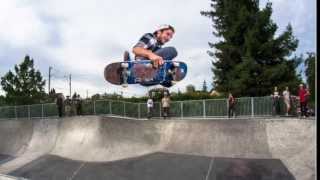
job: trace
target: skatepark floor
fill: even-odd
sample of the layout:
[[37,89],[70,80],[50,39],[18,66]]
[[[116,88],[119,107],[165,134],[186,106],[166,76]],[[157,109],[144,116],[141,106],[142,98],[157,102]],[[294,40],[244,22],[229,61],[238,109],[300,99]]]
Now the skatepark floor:
[[46,179],[59,180],[63,179],[70,180],[98,180],[102,179],[123,180],[198,180],[294,180],[310,180],[315,178],[315,120],[287,119],[258,120],[250,119],[214,120],[152,120],[148,121],[96,116],[83,116],[60,119],[6,120],[0,120],[0,163],[0,174],[2,174],[34,180],[42,180]]

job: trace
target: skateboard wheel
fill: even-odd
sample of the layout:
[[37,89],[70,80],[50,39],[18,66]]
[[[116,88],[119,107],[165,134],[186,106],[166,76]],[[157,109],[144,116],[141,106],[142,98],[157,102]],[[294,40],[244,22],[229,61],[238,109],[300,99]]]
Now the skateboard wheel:
[[168,72],[170,74],[174,74],[174,71],[173,71],[169,69]]
[[144,65],[148,68],[150,68],[154,66],[150,63],[148,63]]
[[121,63],[121,67],[124,68],[128,68],[129,66],[129,64],[127,63]]
[[179,67],[180,65],[180,63],[178,62],[173,62],[173,66],[175,67]]

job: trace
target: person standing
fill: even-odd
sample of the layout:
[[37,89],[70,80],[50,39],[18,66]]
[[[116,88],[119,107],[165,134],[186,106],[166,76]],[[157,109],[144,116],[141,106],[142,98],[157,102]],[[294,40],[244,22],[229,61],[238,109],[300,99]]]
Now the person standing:
[[162,106],[163,110],[163,117],[165,120],[168,116],[169,118],[170,103],[170,98],[167,94],[166,92],[164,95],[164,96],[161,101]]
[[228,104],[228,118],[235,116],[235,108],[234,110],[235,106],[235,99],[231,93],[229,93]]
[[65,109],[66,116],[71,116],[72,106],[72,102],[70,98],[70,96],[67,96],[66,100],[64,101]]
[[77,104],[76,102],[76,109],[77,115],[82,115],[82,101],[80,96],[78,93],[76,100]]
[[153,112],[154,103],[152,97],[151,99],[151,95],[147,101],[148,115],[148,119],[152,118]]
[[306,87],[305,91],[306,89],[305,100],[305,116],[308,117],[310,113],[309,112],[310,109],[309,106],[310,92],[308,87]]
[[273,108],[275,115],[280,115],[280,97],[277,87],[275,87],[274,90],[273,97],[272,95],[273,99]]
[[60,92],[58,95],[57,93],[56,103],[58,110],[58,116],[61,118],[63,115],[63,109],[64,99],[62,94]]
[[306,116],[306,107],[307,103],[306,101],[307,91],[305,89],[303,84],[300,84],[299,86],[299,90],[298,94],[299,94],[300,105],[301,117],[305,118]]
[[290,101],[291,103],[290,98],[291,100],[289,89],[287,86],[284,92],[283,90],[283,99],[286,106],[286,116],[288,116],[291,108],[291,104]]

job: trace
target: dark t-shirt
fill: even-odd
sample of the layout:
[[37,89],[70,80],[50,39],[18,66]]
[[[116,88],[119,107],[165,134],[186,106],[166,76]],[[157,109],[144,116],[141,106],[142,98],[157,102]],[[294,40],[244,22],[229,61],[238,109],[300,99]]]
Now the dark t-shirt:
[[[158,41],[157,40],[154,34],[150,33],[147,33],[145,34],[140,38],[138,42],[134,47],[140,47],[145,49],[150,50],[153,52],[154,52],[161,48],[162,44]],[[146,58],[142,57],[136,56],[135,59],[144,59]]]
[[235,100],[234,97],[230,97],[228,98],[229,104],[230,107],[234,105],[235,104]]
[[57,97],[57,103],[56,101],[57,106],[62,107],[63,105],[63,99],[59,97],[58,99]]

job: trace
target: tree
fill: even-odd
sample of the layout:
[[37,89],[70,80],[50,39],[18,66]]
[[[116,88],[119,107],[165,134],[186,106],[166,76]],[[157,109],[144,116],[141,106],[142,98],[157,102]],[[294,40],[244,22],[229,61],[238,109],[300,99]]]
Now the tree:
[[46,95],[44,89],[45,83],[40,72],[34,68],[34,60],[27,55],[22,63],[14,66],[14,73],[10,69],[1,79],[1,84],[3,89],[6,94],[6,103],[11,104],[19,105],[26,104],[39,103],[44,100]]
[[[78,95],[77,94],[75,91],[73,95],[72,94],[72,99],[76,99]],[[100,98],[100,95],[98,93],[99,97],[97,98]]]
[[207,92],[207,85],[205,80],[204,79],[202,90],[202,92]]
[[186,88],[186,93],[191,93],[195,92],[195,86],[190,84],[191,85],[187,85]]
[[207,53],[213,58],[212,63],[213,67],[212,70],[214,74],[213,85],[217,91],[225,93],[231,92],[237,96],[261,96],[270,94],[274,86],[281,88],[288,86],[290,88],[297,87],[301,81],[301,77],[296,73],[296,69],[301,62],[300,58],[291,55],[296,49],[298,45],[298,40],[294,37],[291,25],[287,26],[286,30],[276,37],[275,34],[278,28],[276,24],[271,20],[272,10],[272,5],[269,1],[263,9],[259,9],[259,0],[211,0],[211,4],[212,10],[206,11],[201,11],[201,15],[208,17],[212,20],[214,29],[213,34],[221,39],[219,42],[213,43],[209,42],[209,47],[213,48]]
[[5,102],[5,97],[1,95],[0,96],[0,106],[7,104]]
[[56,94],[56,92],[54,88],[52,88],[49,93],[50,96],[55,96]]
[[98,94],[94,94],[91,98],[91,100],[99,100],[101,98],[100,94],[96,93]]
[[311,100],[314,101],[315,99],[315,53],[307,53],[308,56],[305,61],[306,70],[305,73],[307,79],[307,83],[309,87],[309,90],[311,94]]

